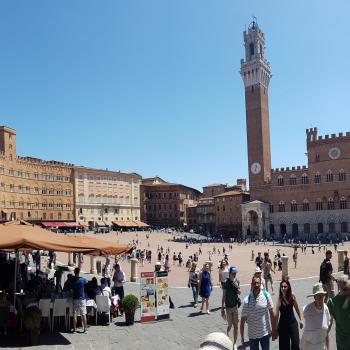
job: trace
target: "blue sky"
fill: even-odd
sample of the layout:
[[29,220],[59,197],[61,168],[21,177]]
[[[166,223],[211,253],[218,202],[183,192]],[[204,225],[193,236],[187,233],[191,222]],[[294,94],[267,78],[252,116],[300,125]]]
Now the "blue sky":
[[69,162],[80,165],[139,173],[145,177],[158,175],[167,180],[198,188],[214,182],[234,182],[236,178],[247,176],[246,134],[243,84],[239,74],[240,60],[244,55],[242,33],[254,14],[266,37],[266,56],[270,63],[273,76],[269,91],[272,162],[273,167],[305,165],[305,129],[316,125],[321,135],[349,130],[350,72],[347,65],[350,57],[349,33],[350,1],[291,0],[287,1],[193,0],[180,0],[46,1],[11,1],[0,1],[0,123],[17,129],[17,154]]

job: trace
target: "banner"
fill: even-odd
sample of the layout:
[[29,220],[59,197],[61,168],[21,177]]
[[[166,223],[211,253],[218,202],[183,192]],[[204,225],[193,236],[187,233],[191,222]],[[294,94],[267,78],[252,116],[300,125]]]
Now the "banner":
[[155,289],[154,272],[141,272],[140,284],[141,294],[141,322],[148,322],[156,320],[156,308]]
[[168,271],[159,271],[155,272],[155,282],[156,302],[156,306],[157,320],[161,319],[165,319],[170,317],[169,287],[168,275]]

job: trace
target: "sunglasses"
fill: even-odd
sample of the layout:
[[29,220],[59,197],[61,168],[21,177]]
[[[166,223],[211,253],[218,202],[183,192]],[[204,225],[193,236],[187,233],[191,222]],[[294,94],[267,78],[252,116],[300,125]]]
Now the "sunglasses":
[[283,285],[280,287],[284,289],[288,288],[288,285]]

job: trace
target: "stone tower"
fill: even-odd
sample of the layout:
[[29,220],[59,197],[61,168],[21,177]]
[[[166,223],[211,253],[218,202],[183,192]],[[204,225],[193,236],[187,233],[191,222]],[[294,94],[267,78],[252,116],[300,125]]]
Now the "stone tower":
[[245,90],[246,114],[247,141],[248,153],[249,181],[250,191],[270,181],[271,175],[270,133],[269,126],[268,88],[271,75],[268,61],[264,58],[265,40],[264,34],[260,29],[255,20],[249,26],[248,31],[244,31],[245,59],[241,59],[241,69],[240,73],[244,82]]

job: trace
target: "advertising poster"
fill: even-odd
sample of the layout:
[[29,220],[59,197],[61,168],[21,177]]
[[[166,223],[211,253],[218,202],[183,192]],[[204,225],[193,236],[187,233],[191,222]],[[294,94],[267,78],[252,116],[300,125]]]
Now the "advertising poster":
[[156,291],[156,303],[157,319],[165,319],[170,317],[169,313],[170,309],[169,295],[169,291],[168,272],[166,271],[160,271],[155,273]]
[[48,257],[45,255],[41,255],[40,258],[40,269],[41,271],[46,273],[46,272],[48,268]]
[[156,320],[156,308],[155,289],[155,285],[154,272],[141,272],[140,284],[141,294],[140,298],[141,308],[141,322],[148,322]]

